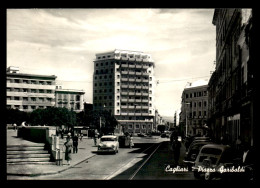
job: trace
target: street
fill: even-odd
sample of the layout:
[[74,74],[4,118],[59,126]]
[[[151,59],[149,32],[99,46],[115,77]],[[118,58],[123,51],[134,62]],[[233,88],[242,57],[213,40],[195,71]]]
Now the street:
[[[120,148],[118,154],[97,154],[96,150],[98,149],[93,146],[92,152],[96,154],[87,160],[61,173],[53,175],[45,175],[33,177],[8,177],[8,179],[39,180],[147,180],[151,179],[162,180],[194,180],[192,172],[174,172],[170,171],[166,172],[166,165],[174,165],[173,152],[171,149],[169,139],[167,138],[146,138],[134,137],[135,146],[132,148]],[[182,145],[179,163],[179,167],[184,167],[182,162],[186,148]]]

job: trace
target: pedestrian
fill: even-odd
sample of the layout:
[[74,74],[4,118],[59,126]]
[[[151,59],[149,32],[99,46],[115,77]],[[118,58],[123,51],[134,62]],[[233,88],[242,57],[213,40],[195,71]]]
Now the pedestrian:
[[15,122],[13,125],[14,127],[15,132],[17,130],[17,126]]
[[132,148],[134,146],[132,134],[130,134],[130,148]]
[[70,165],[70,161],[72,160],[72,156],[71,156],[73,145],[72,141],[70,137],[67,137],[65,144],[64,142],[65,150],[65,160],[67,160],[67,164]]
[[174,142],[174,160],[176,164],[177,165],[178,165],[179,157],[180,157],[180,153],[181,143],[179,139],[176,139]]
[[241,153],[243,148],[242,147],[241,135],[240,137],[239,135],[235,143],[235,147],[237,154],[240,154]]
[[64,130],[63,127],[60,133],[61,135],[61,139],[63,139],[64,134]]
[[81,133],[80,135],[80,139],[82,142],[83,137],[83,133]]
[[97,138],[98,136],[95,132],[94,134],[94,138],[93,136],[94,142],[95,147],[97,144]]
[[79,139],[77,134],[75,134],[73,138],[73,153],[77,153],[78,151],[78,139]]

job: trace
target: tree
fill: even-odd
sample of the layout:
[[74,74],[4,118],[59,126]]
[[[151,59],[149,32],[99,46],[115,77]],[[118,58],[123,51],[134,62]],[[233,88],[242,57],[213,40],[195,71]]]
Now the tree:
[[6,123],[9,124],[9,123],[12,124],[17,123],[15,124],[19,125],[23,122],[25,121],[28,122],[30,117],[30,113],[21,111],[17,109],[6,109]]
[[72,128],[76,123],[76,114],[74,111],[70,111],[66,108],[49,107],[51,108],[41,109],[37,109],[32,112],[30,118],[30,123],[33,125],[43,125],[54,126],[58,127],[63,125],[67,125]]

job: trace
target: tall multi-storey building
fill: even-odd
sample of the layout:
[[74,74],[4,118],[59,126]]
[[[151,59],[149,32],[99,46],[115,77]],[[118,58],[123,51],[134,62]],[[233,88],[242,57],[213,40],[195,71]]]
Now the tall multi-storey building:
[[241,136],[243,140],[253,142],[253,104],[252,95],[255,86],[252,84],[254,79],[253,74],[254,64],[250,55],[252,48],[250,44],[252,40],[250,36],[252,25],[251,19],[252,19],[252,9],[215,9],[213,19],[213,23],[216,27],[216,68],[210,79],[208,88],[209,94],[209,123],[216,139],[216,140],[220,140],[220,138],[226,136],[230,144],[234,144],[236,139]]
[[84,110],[84,103],[83,105],[84,96],[85,92],[83,90],[67,89],[62,89],[61,86],[56,86],[55,95],[55,106],[63,108],[64,107],[68,109],[72,110],[76,112],[80,112]]
[[15,108],[27,112],[33,111],[34,109],[51,107],[55,105],[55,85],[56,75],[41,75],[29,74],[19,73],[19,67],[14,67],[12,66],[7,68],[7,93],[6,98],[7,104],[7,108]]
[[118,120],[119,124],[115,131],[120,133],[125,132],[137,133],[142,132],[151,132],[153,127],[155,111],[154,104],[155,81],[154,76],[154,62],[149,54],[137,51],[121,50],[116,49],[116,50],[108,52],[96,54],[96,58],[94,61],[93,96],[93,110],[108,110]]
[[184,90],[182,94],[182,102],[180,119],[180,123],[184,129],[181,130],[185,131],[185,135],[189,135],[191,136],[199,134],[202,135],[206,134],[205,125],[207,125],[208,105],[208,91],[207,93],[208,82],[204,80],[199,80],[192,83],[188,83]]

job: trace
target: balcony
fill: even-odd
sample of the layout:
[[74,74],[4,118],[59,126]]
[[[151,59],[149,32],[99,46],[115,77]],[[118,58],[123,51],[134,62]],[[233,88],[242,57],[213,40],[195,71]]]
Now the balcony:
[[149,107],[147,106],[142,106],[142,109],[149,109]]
[[135,113],[136,116],[141,116],[143,114],[139,113]]
[[129,75],[135,75],[135,72],[131,71],[129,71]]
[[145,72],[143,72],[142,75],[145,76],[149,76],[149,73]]
[[135,92],[129,92],[129,95],[135,95]]
[[143,87],[141,86],[135,86],[136,89],[141,89]]
[[142,113],[143,116],[148,116],[150,114],[148,113]]
[[143,65],[142,69],[143,68],[144,69],[148,69],[150,67],[147,65]]
[[135,99],[128,99],[128,102],[135,102]]
[[128,71],[121,71],[121,74],[127,74],[128,76]]
[[135,82],[135,79],[133,78],[129,78],[129,82]]
[[129,109],[134,109],[134,106],[128,106]]
[[134,89],[135,87],[135,85],[129,85],[130,90],[131,89]]
[[142,73],[140,72],[136,72],[136,75],[142,75]]
[[143,107],[140,106],[136,106],[136,109],[141,109]]
[[143,94],[141,93],[136,93],[136,96],[141,96]]
[[149,93],[142,93],[142,96],[149,96]]
[[128,115],[134,116],[136,114],[134,113],[130,112],[132,113],[128,113]]
[[142,102],[142,100],[140,99],[135,99],[135,102]]
[[124,98],[123,98],[122,97],[121,102],[127,102],[129,100]]
[[135,65],[129,65],[129,68],[135,68]]
[[140,68],[138,69],[142,68],[142,65],[136,65],[136,68]]
[[122,106],[120,107],[125,109],[129,107],[126,105],[120,105]]
[[128,81],[128,78],[121,78],[121,81]]
[[136,79],[136,82],[141,82],[143,80],[140,79]]
[[121,92],[121,95],[128,95],[128,92]]
[[143,99],[142,102],[148,102],[148,99]]
[[128,113],[126,112],[121,112],[121,115],[128,115]]
[[128,88],[128,85],[123,84],[122,83],[121,88]]
[[142,86],[142,89],[149,89],[149,87],[147,86]]
[[148,83],[150,81],[148,79],[144,79],[141,81]]
[[128,64],[121,64],[122,69],[123,68],[127,68],[128,66]]

